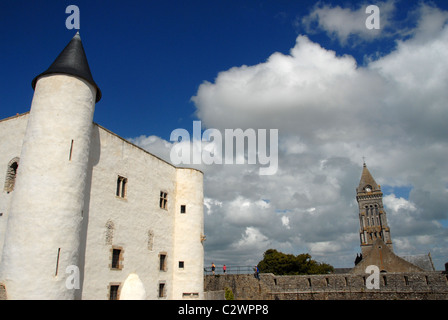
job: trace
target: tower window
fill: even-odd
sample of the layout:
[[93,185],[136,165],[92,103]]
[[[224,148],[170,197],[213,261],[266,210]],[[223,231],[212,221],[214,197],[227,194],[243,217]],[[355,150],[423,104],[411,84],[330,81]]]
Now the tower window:
[[180,208],[180,212],[181,214],[185,214],[186,212],[186,205],[181,205]]
[[111,250],[112,255],[111,260],[110,268],[114,270],[121,270],[123,267],[122,260],[123,262],[123,249],[119,247],[113,247]]
[[8,165],[7,170],[5,181],[4,190],[8,193],[13,191],[14,189],[17,172],[19,160],[19,158],[15,158],[10,161]]
[[166,210],[167,208],[167,201],[168,201],[167,197],[167,193],[162,191],[160,193],[160,200],[159,204],[160,208],[161,208]]
[[109,300],[118,300],[119,294],[119,285],[113,284],[112,283],[109,287]]
[[161,282],[160,284],[159,282],[159,293],[158,297],[160,298],[165,297],[165,283]]
[[159,253],[159,270],[162,271],[167,271],[166,265],[167,255],[165,253],[161,253],[160,255]]
[[69,161],[71,161],[72,157],[73,150],[74,140],[71,140],[71,144],[69,154]]
[[113,249],[112,262],[112,268],[114,269],[118,269],[119,267],[119,261],[121,253],[121,250],[119,249]]
[[126,197],[127,185],[127,178],[120,176],[118,176],[117,182],[116,195],[117,197],[124,198]]

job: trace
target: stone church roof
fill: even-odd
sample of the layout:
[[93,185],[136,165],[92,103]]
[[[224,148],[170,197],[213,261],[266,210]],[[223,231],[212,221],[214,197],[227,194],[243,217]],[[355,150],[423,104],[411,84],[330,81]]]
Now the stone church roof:
[[411,255],[401,256],[403,259],[417,266],[426,271],[435,271],[435,268],[432,261],[431,256],[430,254],[420,254],[418,255]]
[[102,94],[99,88],[93,79],[88,63],[87,59],[80,36],[78,32],[72,39],[47,70],[35,77],[32,81],[32,88],[35,89],[38,78],[45,75],[54,74],[66,74],[76,76],[85,80],[97,88],[96,98],[96,102],[100,101]]
[[356,274],[364,274],[366,267],[370,265],[374,265],[378,267],[382,272],[420,272],[424,271],[424,269],[394,254],[382,240],[379,237],[374,243],[372,247],[368,252],[362,259],[350,272]]

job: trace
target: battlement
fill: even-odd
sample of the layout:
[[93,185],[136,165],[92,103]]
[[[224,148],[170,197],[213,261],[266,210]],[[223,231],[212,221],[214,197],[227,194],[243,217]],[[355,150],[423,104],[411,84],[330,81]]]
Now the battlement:
[[368,274],[337,274],[315,275],[280,276],[272,274],[260,274],[260,281],[250,274],[240,275],[229,275],[205,276],[204,283],[204,291],[209,292],[225,290],[225,288],[231,289],[236,300],[448,300],[448,275],[441,272],[424,272],[420,273],[380,273],[380,289],[367,289],[366,282]]

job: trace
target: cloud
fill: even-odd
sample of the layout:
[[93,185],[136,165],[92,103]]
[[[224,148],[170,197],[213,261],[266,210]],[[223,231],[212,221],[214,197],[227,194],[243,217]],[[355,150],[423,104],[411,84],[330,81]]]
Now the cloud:
[[309,33],[315,33],[318,31],[322,31],[326,32],[328,36],[339,41],[343,45],[348,44],[349,40],[355,40],[373,41],[378,39],[378,37],[389,37],[393,35],[390,29],[392,16],[395,10],[395,1],[391,0],[392,1],[378,2],[374,4],[378,7],[379,29],[370,29],[366,27],[366,20],[371,22],[373,11],[366,9],[372,4],[366,2],[359,4],[356,9],[348,8],[343,8],[340,6],[334,6],[317,2],[310,14],[295,22],[305,26],[305,30]]
[[[421,6],[414,13],[418,22],[415,28],[407,30],[408,38],[399,38],[393,51],[360,67],[351,55],[340,55],[300,34],[288,55],[275,52],[262,63],[250,66],[244,65],[219,72],[214,82],[203,82],[192,99],[203,127],[221,130],[233,128],[279,129],[278,172],[271,176],[259,176],[257,165],[202,165],[200,169],[204,171],[205,213],[205,232],[208,240],[204,243],[206,263],[253,264],[262,259],[262,253],[270,247],[296,254],[308,252],[320,260],[341,267],[351,267],[359,250],[359,223],[355,189],[359,182],[362,169],[362,157],[366,156],[369,169],[378,183],[385,187],[412,186],[409,199],[398,198],[393,194],[385,195],[384,201],[396,253],[415,254],[430,252],[437,267],[442,269],[448,231],[442,222],[448,220],[448,143],[446,127],[447,120],[448,82],[448,39],[447,12],[428,6]],[[166,155],[171,145],[152,137],[139,137],[135,142]],[[324,11],[320,11],[319,23],[342,39],[357,32],[356,28],[337,23],[324,25],[320,18]],[[320,6],[333,20],[338,12],[342,16],[363,8],[336,11],[328,7]],[[394,2],[385,2],[381,7],[390,6],[391,13]],[[358,37],[367,37],[359,30]],[[382,21],[387,25],[387,15]]]
[[157,156],[166,161],[170,162],[170,152],[172,145],[172,143],[165,140],[159,137],[153,135],[151,136],[142,135],[134,138],[128,138],[127,140],[136,145]]
[[416,205],[411,202],[403,198],[396,198],[394,194],[389,194],[391,195],[384,196],[383,199],[383,204],[394,211],[397,212],[400,210],[405,210],[416,211]]

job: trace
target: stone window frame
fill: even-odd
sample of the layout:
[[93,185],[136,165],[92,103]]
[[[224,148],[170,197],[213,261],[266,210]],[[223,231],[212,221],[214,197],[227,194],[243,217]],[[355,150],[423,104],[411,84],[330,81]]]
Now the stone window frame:
[[[167,261],[168,257],[167,252],[160,252],[158,256],[159,256],[159,271],[165,272],[168,271],[168,265]],[[163,262],[162,260],[163,258]]]
[[[118,300],[120,299],[121,287],[121,283],[119,282],[110,282],[108,286],[107,285],[107,290],[108,294],[107,297],[108,300]],[[116,298],[117,299],[111,299],[112,289],[112,287],[117,287]]]
[[165,280],[160,280],[158,283],[158,290],[157,297],[160,299],[166,299],[167,297],[167,285]]
[[168,210],[168,192],[163,190],[161,190],[160,193],[159,202],[159,206],[161,209]]
[[[109,269],[112,270],[119,271],[123,269],[124,267],[123,263],[124,259],[124,250],[122,246],[113,246],[110,248],[110,252],[109,261],[110,261],[109,265]],[[120,250],[118,261],[118,265],[117,267],[113,267],[114,250]]]
[[118,175],[116,189],[116,194],[115,192],[116,198],[123,199],[127,199],[128,180],[127,178],[121,175]]

